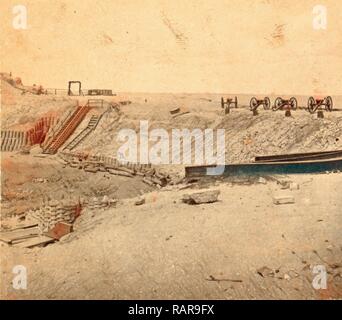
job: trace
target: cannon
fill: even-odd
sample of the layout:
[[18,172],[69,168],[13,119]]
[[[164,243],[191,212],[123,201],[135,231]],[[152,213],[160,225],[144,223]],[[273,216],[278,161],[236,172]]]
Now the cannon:
[[225,114],[229,113],[231,105],[233,105],[236,109],[238,106],[238,102],[237,97],[236,95],[234,99],[230,98],[226,98],[226,100],[225,101],[223,97],[221,97],[221,108],[224,108],[225,110]]
[[328,96],[323,99],[315,99],[315,98],[311,96],[308,100],[307,108],[310,113],[314,113],[320,108],[323,106],[325,107],[325,110],[331,112],[333,109],[333,101],[331,97],[332,96]]
[[252,111],[256,111],[259,106],[262,105],[265,110],[269,110],[271,106],[270,98],[266,97],[265,98],[260,100],[255,97],[252,97],[250,101],[250,110]]
[[284,99],[280,97],[277,97],[275,101],[274,105],[272,108],[273,111],[279,110],[288,109],[296,110],[298,106],[298,103],[296,98],[294,97],[289,98],[291,99]]

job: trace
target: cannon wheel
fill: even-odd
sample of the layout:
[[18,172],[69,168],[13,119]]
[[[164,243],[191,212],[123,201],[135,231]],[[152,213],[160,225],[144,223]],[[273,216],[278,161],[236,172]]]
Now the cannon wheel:
[[296,110],[298,106],[298,103],[296,98],[295,97],[291,97],[290,100],[291,108],[294,110]]
[[333,102],[331,96],[327,96],[329,97],[326,97],[325,106],[326,110],[330,112],[333,110]]
[[283,101],[281,97],[277,97],[275,101],[274,106],[272,108],[273,111],[279,110],[281,107],[283,103]]
[[250,104],[250,110],[252,111],[256,110],[256,109],[258,106],[258,102],[256,98],[254,96],[252,99],[251,97]]
[[312,97],[311,96],[308,100],[308,104],[307,106],[308,110],[310,113],[314,113],[315,111],[316,102],[314,98]]
[[265,110],[269,110],[271,106],[271,103],[269,98],[267,97],[265,97],[264,100],[264,108]]

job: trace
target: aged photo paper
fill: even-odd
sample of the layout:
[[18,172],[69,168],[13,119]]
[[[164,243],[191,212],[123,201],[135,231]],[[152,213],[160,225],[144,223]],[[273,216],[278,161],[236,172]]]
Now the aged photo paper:
[[[236,300],[275,299],[321,300],[342,299],[342,2],[330,0],[187,0],[55,0],[0,0],[1,155],[0,298],[8,300],[37,299],[202,299]],[[139,315],[139,305],[131,312]]]

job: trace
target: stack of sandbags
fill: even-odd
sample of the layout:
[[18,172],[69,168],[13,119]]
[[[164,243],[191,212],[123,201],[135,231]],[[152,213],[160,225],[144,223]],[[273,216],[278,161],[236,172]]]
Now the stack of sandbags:
[[38,226],[41,233],[47,232],[55,226],[59,222],[73,223],[76,217],[76,211],[77,205],[73,204],[69,204],[63,203],[56,201],[49,201],[48,205],[45,205],[37,210],[30,210],[28,215],[38,221]]
[[106,196],[105,195],[102,199],[100,198],[95,197],[90,200],[87,205],[87,209],[88,207],[91,211],[92,210],[107,208],[114,207],[117,202],[117,200],[115,199],[110,199]]

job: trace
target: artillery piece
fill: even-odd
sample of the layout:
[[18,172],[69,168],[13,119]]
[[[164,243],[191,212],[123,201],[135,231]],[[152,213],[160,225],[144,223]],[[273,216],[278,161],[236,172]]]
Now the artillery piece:
[[255,97],[253,97],[250,101],[250,110],[252,111],[256,111],[259,106],[262,105],[265,110],[269,110],[271,106],[270,98],[266,97],[263,99],[258,99]]
[[333,101],[331,97],[332,96],[328,96],[323,99],[315,99],[315,98],[311,96],[308,100],[307,108],[309,112],[313,114],[314,113],[320,108],[323,106],[325,107],[325,110],[331,112],[333,109]]
[[232,104],[236,109],[238,106],[238,102],[237,97],[236,95],[234,99],[230,98],[226,98],[226,100],[225,101],[223,97],[221,97],[221,108],[224,108],[225,110],[225,114],[228,114],[230,112],[230,108]]
[[280,110],[289,109],[296,110],[298,106],[298,103],[296,98],[294,97],[289,98],[291,99],[284,99],[280,97],[277,97],[275,101],[274,105],[272,108],[273,111]]

